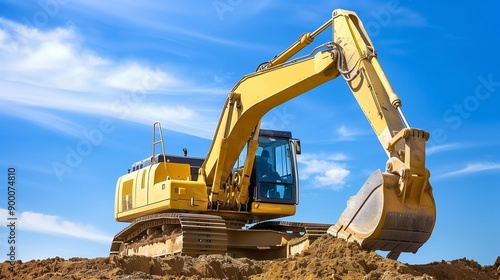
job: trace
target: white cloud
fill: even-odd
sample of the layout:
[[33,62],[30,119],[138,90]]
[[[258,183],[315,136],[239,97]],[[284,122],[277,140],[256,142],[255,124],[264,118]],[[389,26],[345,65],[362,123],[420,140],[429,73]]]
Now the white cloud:
[[116,70],[104,79],[106,85],[116,88],[126,90],[144,90],[142,91],[152,90],[162,86],[177,86],[181,84],[180,82],[166,73],[160,70],[153,70],[148,67],[141,66],[133,62],[131,65],[126,65]]
[[435,144],[428,147],[427,147],[426,151],[427,155],[431,155],[446,151],[448,151],[458,149],[464,146],[464,145],[457,143],[448,143],[450,144],[445,144],[439,145]]
[[453,171],[438,175],[437,177],[442,178],[454,176],[465,175],[484,171],[493,170],[500,170],[500,163],[488,162],[479,162],[477,163],[470,163],[466,165],[466,167]]
[[81,137],[82,135],[83,127],[80,125],[74,122],[56,115],[56,114],[33,109],[28,107],[16,106],[7,106],[9,107],[2,108],[2,112],[7,114],[14,115],[18,116],[20,118],[30,120],[37,123],[43,127],[69,135],[75,137]]
[[341,125],[337,130],[337,132],[338,136],[337,141],[352,141],[356,139],[356,136],[358,136],[366,134],[366,133],[358,129],[354,128],[348,127],[345,125]]
[[[185,103],[188,98],[195,99],[202,95],[221,94],[221,87],[213,88],[209,85],[191,83],[188,79],[135,61],[121,62],[102,57],[91,50],[83,48],[81,42],[83,41],[73,28],[58,28],[41,31],[12,21],[0,18],[0,57],[3,61],[0,65],[0,101],[5,102],[10,110],[5,110],[0,113],[23,118],[73,136],[78,136],[79,128],[68,118],[67,113],[75,113],[114,118],[150,125],[157,120],[163,120],[167,129],[201,137],[210,138],[214,133],[208,130],[215,127],[219,113],[206,115],[210,110],[205,103],[191,103],[186,108]],[[178,94],[182,92],[182,98],[175,98]]]
[[402,7],[400,12],[394,20],[394,24],[399,26],[410,27],[428,27],[430,26],[426,18],[421,14],[406,7]]
[[[269,45],[228,39],[228,37],[213,35],[214,26],[218,26],[222,23],[219,12],[215,9],[212,1],[203,2],[199,2],[196,8],[193,8],[191,3],[179,1],[175,2],[171,2],[166,5],[160,5],[155,1],[121,1],[80,1],[74,5],[68,5],[67,8],[74,8],[79,10],[78,12],[93,17],[97,17],[108,20],[113,26],[116,22],[126,22],[128,26],[132,26],[138,29],[161,32],[164,36],[170,37],[173,41],[175,37],[181,45],[194,41],[198,44],[200,41],[233,47],[265,51],[269,49]],[[245,20],[241,17],[250,17],[247,14],[261,9],[262,3],[231,3],[232,9],[226,13],[239,16],[231,17],[236,20]],[[185,19],[189,18],[196,18],[195,21]]]
[[303,154],[297,158],[301,166],[300,169],[300,178],[303,180],[307,180],[311,183],[309,185],[316,188],[339,190],[345,185],[345,179],[350,173],[350,171],[337,161],[347,160],[347,158],[344,154],[339,153],[335,154],[326,155],[308,154]]
[[94,82],[110,62],[88,50],[82,50],[78,45],[79,38],[73,28],[58,28],[42,32],[36,29],[32,29],[17,23],[0,18],[0,27],[5,35],[0,48],[0,56],[3,60],[0,69],[4,80],[13,81],[40,86],[74,90],[89,90],[96,87]]
[[[25,212],[17,213],[17,225],[20,230],[38,232],[51,235],[63,235],[97,242],[107,244],[111,244],[112,237],[102,233],[93,226],[92,225],[75,223],[70,221],[65,220],[58,216],[27,211]],[[7,221],[8,215],[8,210],[4,209],[0,209],[0,219],[3,221]]]

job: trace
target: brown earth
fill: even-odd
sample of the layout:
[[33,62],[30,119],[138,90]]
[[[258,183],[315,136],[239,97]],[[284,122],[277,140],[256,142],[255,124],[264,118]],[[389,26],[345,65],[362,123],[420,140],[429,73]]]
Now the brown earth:
[[0,264],[0,279],[160,279],[252,279],[256,280],[279,279],[407,279],[500,279],[500,258],[492,266],[482,266],[473,260],[461,259],[450,261],[433,262],[425,265],[410,265],[381,257],[374,252],[363,250],[356,244],[350,243],[325,235],[312,244],[308,250],[292,258],[267,261],[260,261],[244,258],[233,258],[223,255],[202,256],[195,258],[184,256],[174,256],[162,258],[153,258],[138,256],[129,257],[115,256],[90,259],[80,258],[73,258],[66,260],[58,257],[42,260],[34,260],[26,262],[17,261],[13,272],[9,271],[10,263],[6,262]]

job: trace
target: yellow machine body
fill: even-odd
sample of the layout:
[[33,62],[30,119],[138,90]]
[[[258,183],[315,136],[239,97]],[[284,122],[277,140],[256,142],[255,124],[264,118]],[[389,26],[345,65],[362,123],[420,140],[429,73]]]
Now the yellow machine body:
[[[429,132],[409,126],[401,108],[402,103],[389,82],[378,60],[376,51],[362,23],[354,12],[339,9],[332,12],[332,18],[313,32],[301,35],[299,40],[267,63],[260,66],[257,71],[240,78],[227,97],[206,158],[200,159],[165,155],[159,123],[153,127],[153,152],[151,158],[133,165],[132,170],[117,180],[115,204],[115,219],[133,223],[116,236],[112,250],[122,252],[124,244],[128,246],[147,233],[137,233],[144,229],[155,229],[164,232],[177,222],[185,237],[185,252],[223,252],[230,249],[236,256],[243,251],[248,252],[250,245],[241,243],[250,233],[240,229],[247,223],[261,222],[295,214],[299,193],[296,155],[300,153],[300,142],[292,137],[290,132],[267,131],[260,128],[260,120],[270,110],[326,82],[343,76],[388,157],[385,172],[375,171],[355,196],[348,201],[346,209],[337,222],[328,229],[328,233],[347,240],[360,243],[364,248],[389,251],[389,257],[396,259],[401,252],[416,252],[431,236],[436,216],[436,208],[429,179],[430,174],[425,165],[425,143],[429,138]],[[289,231],[305,231],[312,236],[325,229],[323,225],[274,223],[252,226],[255,236],[273,234],[277,241],[291,239],[283,233]],[[329,27],[332,27],[332,41],[317,47],[309,55],[290,59]],[[199,238],[191,237],[194,220],[206,235],[219,241],[199,249],[191,249]],[[258,250],[269,246],[264,242],[251,245]],[[162,143],[162,153],[156,156],[155,145]],[[274,170],[273,175],[261,176],[261,170]],[[210,234],[209,228],[221,230]],[[157,127],[160,132],[160,141],[156,135]]]

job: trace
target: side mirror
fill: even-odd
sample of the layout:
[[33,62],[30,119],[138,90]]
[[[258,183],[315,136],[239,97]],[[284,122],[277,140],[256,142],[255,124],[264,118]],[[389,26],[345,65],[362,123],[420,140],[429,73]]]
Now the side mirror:
[[296,156],[301,154],[301,147],[300,140],[298,139],[290,139],[291,143],[292,144],[295,151]]

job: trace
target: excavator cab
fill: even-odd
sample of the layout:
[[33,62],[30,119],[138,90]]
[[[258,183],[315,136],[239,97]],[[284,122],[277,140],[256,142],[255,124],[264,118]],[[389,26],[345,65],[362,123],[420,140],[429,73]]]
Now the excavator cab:
[[[294,215],[296,210],[296,206],[299,202],[299,182],[296,155],[300,154],[300,140],[292,138],[292,133],[287,131],[283,131],[260,129],[256,141],[256,145],[253,149],[255,153],[249,174],[250,180],[248,189],[249,195],[249,209],[253,222],[265,221],[270,219]],[[248,144],[240,155],[240,159],[235,163],[232,173],[235,174],[241,173],[244,168],[244,163],[248,164],[248,148],[253,140],[250,140]]]
[[266,130],[261,130],[258,140],[259,146],[256,153],[254,167],[254,184],[255,188],[254,197],[254,201],[288,204],[298,204],[298,181],[296,163],[296,143],[297,139],[291,139],[291,132],[286,132]]

